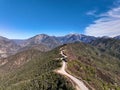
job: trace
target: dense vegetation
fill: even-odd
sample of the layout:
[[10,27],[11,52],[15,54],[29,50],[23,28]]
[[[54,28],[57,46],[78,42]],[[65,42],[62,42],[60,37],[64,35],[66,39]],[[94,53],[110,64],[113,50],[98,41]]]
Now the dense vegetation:
[[[57,74],[52,70],[54,70],[62,65],[60,63],[61,61],[57,59],[55,59],[59,57],[59,49],[56,49],[45,53],[39,53],[37,50],[36,55],[36,56],[29,61],[19,68],[18,68],[13,71],[11,71],[7,73],[3,76],[0,77],[0,90],[73,90],[71,83],[67,82],[69,81],[67,80],[63,77],[61,75]],[[29,53],[31,53],[30,51]]]
[[89,83],[91,86],[95,88],[95,90],[120,90],[120,60],[114,57],[109,55],[106,53],[102,53],[96,48],[86,44],[81,43],[78,43],[74,44],[69,44],[65,46],[64,47],[65,51],[65,55],[66,53],[68,57],[68,69],[67,67],[68,72],[78,77],[78,78],[82,78],[85,82]]
[[95,46],[103,52],[109,53],[111,55],[120,59],[120,40],[115,39],[111,38],[105,38],[107,39],[103,38],[98,38],[100,39],[97,39],[93,41],[90,42],[91,45]]

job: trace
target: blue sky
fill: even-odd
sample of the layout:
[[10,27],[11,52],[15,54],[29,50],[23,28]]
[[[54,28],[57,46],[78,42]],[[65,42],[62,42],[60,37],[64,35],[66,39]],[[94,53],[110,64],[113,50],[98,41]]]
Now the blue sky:
[[[120,7],[119,9],[120,4],[120,0],[0,0],[0,36],[4,36],[13,39],[13,38],[20,39],[28,38],[37,34],[46,33],[44,34],[59,36],[65,35],[71,33],[78,33],[95,36],[111,36],[120,35],[120,28],[119,31],[120,26],[119,21],[120,23]],[[114,27],[112,28],[111,29],[109,25],[113,25]]]

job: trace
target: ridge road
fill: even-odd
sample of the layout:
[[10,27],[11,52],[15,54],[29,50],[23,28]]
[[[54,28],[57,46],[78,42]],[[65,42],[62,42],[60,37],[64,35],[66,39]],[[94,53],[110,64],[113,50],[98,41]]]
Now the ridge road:
[[[57,71],[58,73],[63,75],[66,76],[71,79],[72,82],[75,83],[76,87],[75,86],[76,90],[89,90],[83,82],[75,77],[71,75],[65,71],[66,66],[67,66],[65,61],[63,59],[62,62],[62,67],[58,70]],[[67,57],[63,52],[62,50],[60,53],[64,58],[68,58]]]

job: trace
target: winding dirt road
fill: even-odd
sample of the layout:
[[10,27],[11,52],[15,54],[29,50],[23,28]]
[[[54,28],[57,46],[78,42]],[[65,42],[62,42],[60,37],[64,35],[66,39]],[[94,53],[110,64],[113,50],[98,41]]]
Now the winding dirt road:
[[[59,73],[65,76],[66,76],[71,79],[72,82],[75,83],[76,87],[77,90],[89,90],[83,82],[71,75],[65,71],[66,65],[66,63],[63,59],[62,63],[62,67],[58,70],[56,71]],[[67,58],[67,56],[62,52],[64,51],[61,51],[61,55],[65,58]]]

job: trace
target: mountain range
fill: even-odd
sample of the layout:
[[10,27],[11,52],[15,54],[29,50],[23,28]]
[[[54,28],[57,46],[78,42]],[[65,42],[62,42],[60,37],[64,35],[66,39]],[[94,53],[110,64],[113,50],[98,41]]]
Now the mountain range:
[[104,36],[105,37],[100,37],[88,36],[80,34],[71,34],[64,36],[59,37],[53,36],[49,36],[45,34],[40,34],[25,40],[13,39],[9,39],[1,36],[0,39],[0,90],[75,90],[73,83],[62,75],[55,73],[55,70],[61,67],[61,57],[60,53],[61,47],[64,51],[64,53],[67,57],[67,66],[66,71],[72,75],[83,81],[87,87],[91,90],[120,90],[120,58],[120,40],[119,36],[117,36],[112,38]]
[[[38,35],[37,35],[33,37],[23,40],[17,39],[18,40],[14,39],[10,39],[0,36],[0,58],[4,57],[4,58],[8,56],[12,55],[20,51],[23,51],[28,49],[32,47],[32,48],[36,48],[40,50],[41,51],[47,51],[52,49],[58,46],[69,43],[79,42],[90,43],[90,42],[95,40],[99,38],[99,37],[90,36],[79,34],[70,34],[63,36],[59,37],[46,35],[47,34],[40,34]],[[117,37],[113,37],[116,39],[120,39],[120,36],[115,36]],[[101,38],[105,38],[107,37],[103,37]],[[109,38],[108,36],[107,38]]]

